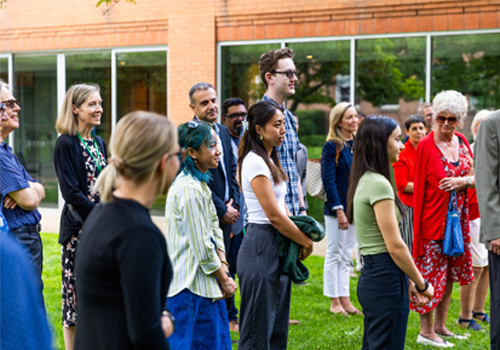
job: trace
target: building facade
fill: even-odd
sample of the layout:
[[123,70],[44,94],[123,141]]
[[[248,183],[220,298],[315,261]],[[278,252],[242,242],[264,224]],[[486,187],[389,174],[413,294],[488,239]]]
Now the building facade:
[[401,122],[415,112],[419,102],[430,101],[437,92],[447,89],[456,89],[469,97],[471,118],[479,109],[498,109],[500,105],[500,0],[439,1],[421,0],[287,0],[211,0],[137,0],[135,4],[119,1],[111,6],[96,6],[97,0],[7,0],[0,11],[0,77],[14,87],[16,96],[21,102],[20,127],[8,140],[30,173],[44,184],[47,190],[46,205],[58,205],[57,182],[52,164],[53,149],[57,135],[54,124],[67,87],[78,81],[99,83],[104,103],[103,123],[96,131],[108,141],[117,120],[127,112],[138,109],[152,110],[167,115],[177,124],[192,118],[187,93],[195,82],[206,81],[216,85],[220,100],[237,95],[250,104],[262,97],[263,86],[258,73],[258,59],[262,53],[272,48],[291,47],[296,53],[295,62],[300,72],[296,95],[287,102],[290,109],[319,122],[317,128],[326,134],[327,116],[333,104],[350,100],[362,113],[390,115]]

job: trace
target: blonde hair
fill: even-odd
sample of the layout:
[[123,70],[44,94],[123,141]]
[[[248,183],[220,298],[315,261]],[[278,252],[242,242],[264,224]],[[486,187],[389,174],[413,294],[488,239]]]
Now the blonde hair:
[[61,134],[76,135],[78,128],[78,116],[73,113],[73,105],[80,108],[90,94],[96,92],[100,93],[100,89],[97,84],[87,83],[79,83],[71,86],[68,90],[65,97],[62,108],[57,118],[56,125],[57,132]]
[[482,110],[478,112],[473,119],[471,126],[471,132],[473,136],[474,140],[476,138],[477,132],[480,124],[482,120],[490,114],[492,113],[492,111],[486,110]]
[[344,115],[348,108],[352,107],[351,103],[345,102],[340,102],[331,110],[329,118],[329,131],[326,140],[335,142],[339,148],[339,152],[343,149],[345,140],[340,128],[339,129],[339,125]]
[[[163,155],[172,153],[178,143],[177,128],[167,117],[152,112],[140,111],[134,111],[124,116],[117,124],[110,143],[110,152],[112,156],[108,161],[108,165],[99,176],[93,190],[99,192],[104,202],[112,202],[112,190],[120,187],[120,179],[125,179],[140,183],[152,180],[156,174]],[[166,179],[164,175],[160,188],[160,193],[165,193]]]
[[463,125],[463,121],[467,114],[468,102],[465,96],[459,92],[452,90],[449,90],[438,93],[434,98],[432,104],[434,112],[433,121],[434,125],[436,125],[435,120],[438,115],[443,112],[447,112],[452,114],[458,118],[459,126],[462,127]]

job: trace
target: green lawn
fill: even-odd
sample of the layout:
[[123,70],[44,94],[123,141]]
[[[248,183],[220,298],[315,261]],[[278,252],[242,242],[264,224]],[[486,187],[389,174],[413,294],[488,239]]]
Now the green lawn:
[[[360,349],[362,344],[363,320],[362,316],[353,316],[348,318],[331,314],[328,310],[330,300],[322,295],[322,285],[323,257],[312,256],[305,261],[310,271],[309,285],[293,286],[291,309],[291,318],[300,320],[302,325],[290,327],[288,349],[294,350],[329,349]],[[42,234],[44,249],[44,265],[45,301],[50,320],[53,327],[56,349],[60,350],[64,349],[63,343],[61,321],[61,306],[60,247],[57,242],[57,235],[51,234]],[[489,327],[487,332],[472,334],[468,341],[455,341],[456,349],[489,349]],[[451,331],[463,333],[473,333],[457,326],[455,322],[459,314],[459,300],[458,285],[456,285],[452,298],[447,325]],[[419,331],[419,321],[417,313],[411,312],[409,320],[406,349],[427,349],[415,342]],[[351,294],[354,306],[361,308],[356,297],[356,278],[351,278]],[[233,339],[238,339],[238,333],[232,333]],[[489,297],[488,299],[487,312],[489,312]],[[239,305],[239,294],[236,301]],[[232,349],[237,349],[236,343]]]

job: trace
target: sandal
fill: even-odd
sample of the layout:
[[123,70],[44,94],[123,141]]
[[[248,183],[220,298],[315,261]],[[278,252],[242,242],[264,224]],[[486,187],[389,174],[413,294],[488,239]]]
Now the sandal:
[[482,322],[490,324],[490,319],[488,315],[486,313],[480,312],[476,312],[472,311],[473,318],[475,318]]
[[[457,324],[462,327],[476,331],[484,331],[484,329],[477,323],[472,319],[463,319],[459,317],[457,321]],[[468,325],[466,326],[462,323],[466,323],[467,321]]]

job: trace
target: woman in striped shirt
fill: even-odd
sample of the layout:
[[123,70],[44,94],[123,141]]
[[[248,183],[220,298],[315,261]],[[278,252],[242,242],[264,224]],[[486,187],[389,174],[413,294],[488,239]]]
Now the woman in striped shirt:
[[222,299],[234,295],[237,285],[229,275],[223,240],[211,192],[207,184],[211,179],[208,168],[217,168],[220,152],[217,148],[217,138],[210,124],[192,121],[178,126],[179,145],[187,150],[187,156],[181,167],[181,170],[169,191],[167,199],[166,212],[168,252],[174,269],[174,276],[168,294],[167,303],[176,320],[176,330],[170,339],[172,349],[197,349],[202,348],[218,350],[231,350],[231,343],[226,306]]

